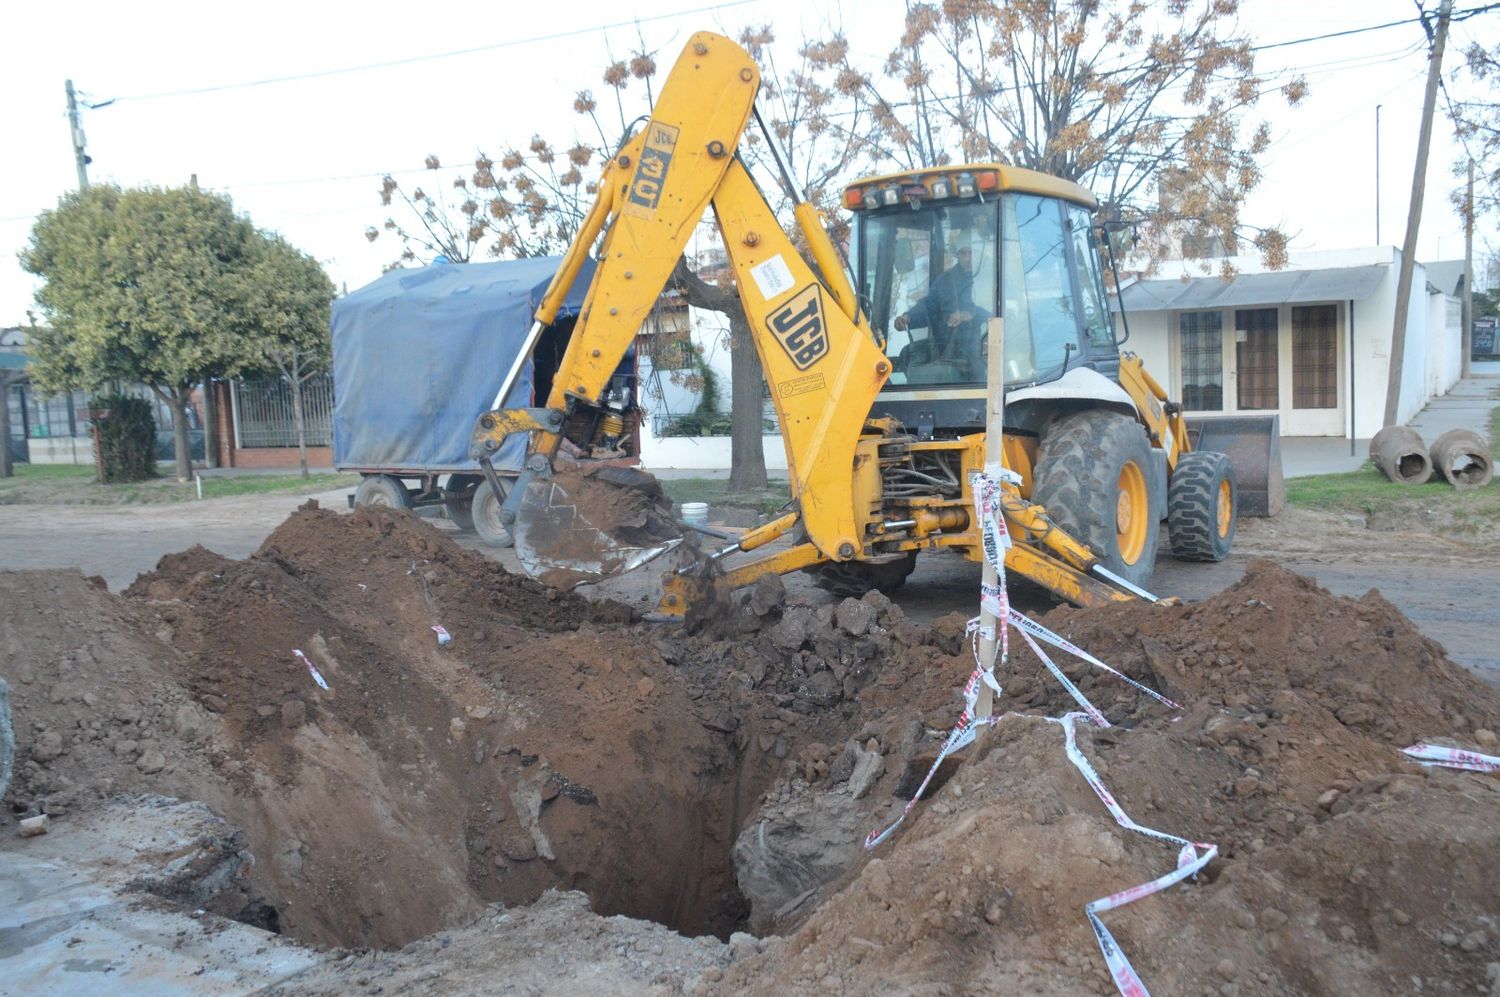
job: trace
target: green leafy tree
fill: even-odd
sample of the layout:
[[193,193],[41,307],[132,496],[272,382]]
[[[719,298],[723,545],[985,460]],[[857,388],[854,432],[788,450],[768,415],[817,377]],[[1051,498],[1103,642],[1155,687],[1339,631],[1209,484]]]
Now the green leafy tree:
[[42,213],[20,258],[24,268],[44,281],[35,298],[48,319],[33,344],[32,379],[44,390],[98,387],[115,381],[144,383],[172,409],[178,481],[192,479],[186,414],[195,386],[210,376],[230,374],[244,364],[249,336],[246,277],[258,236],[251,222],[235,213],[229,198],[193,188],[125,188],[103,185],[64,195],[57,208]]
[[273,370],[289,385],[292,395],[294,428],[298,441],[301,476],[309,477],[303,389],[308,379],[328,370],[331,362],[330,309],[335,289],[319,263],[278,236],[262,235],[253,246],[250,263],[242,283],[243,298],[239,308],[250,329],[248,366]]

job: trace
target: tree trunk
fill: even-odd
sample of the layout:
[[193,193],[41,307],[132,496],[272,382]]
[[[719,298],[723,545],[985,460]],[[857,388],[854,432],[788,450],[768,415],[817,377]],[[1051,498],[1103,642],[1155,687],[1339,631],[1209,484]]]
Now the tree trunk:
[[731,470],[727,490],[733,493],[766,488],[767,480],[763,443],[762,368],[743,309],[736,307],[729,315],[731,331]]
[[11,382],[6,375],[0,373],[0,478],[8,478],[13,476],[11,449],[10,414],[9,405]]
[[709,284],[688,269],[686,260],[683,256],[677,263],[672,280],[692,306],[720,312],[729,319],[731,332],[731,472],[728,487],[730,491],[765,488],[767,481],[762,436],[762,369],[742,303],[734,290]]
[[219,467],[218,453],[219,441],[215,387],[212,378],[206,378],[202,381],[204,398],[205,467],[212,469]]
[[303,406],[303,380],[300,373],[300,358],[294,346],[293,352],[291,386],[293,407],[294,429],[298,440],[301,478],[309,479],[306,435]]
[[179,483],[185,483],[193,480],[187,411],[191,401],[192,384],[175,388],[172,403],[172,417],[176,466],[176,478]]

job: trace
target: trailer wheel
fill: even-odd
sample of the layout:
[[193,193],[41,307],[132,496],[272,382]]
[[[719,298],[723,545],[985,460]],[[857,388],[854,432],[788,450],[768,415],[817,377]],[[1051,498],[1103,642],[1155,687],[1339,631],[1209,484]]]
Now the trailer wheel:
[[1223,561],[1230,551],[1236,530],[1238,496],[1234,484],[1231,462],[1226,455],[1208,451],[1196,451],[1181,455],[1172,475],[1168,491],[1168,529],[1173,556],[1186,561],[1214,562]]
[[1143,428],[1136,420],[1111,410],[1093,409],[1075,413],[1052,422],[1041,434],[1031,499],[1044,506],[1052,522],[1093,550],[1108,570],[1143,588],[1152,576],[1158,543],[1158,523],[1152,519],[1150,445]]
[[501,519],[502,507],[511,483],[502,477],[503,494],[497,496],[488,481],[482,481],[474,493],[471,506],[471,516],[473,527],[482,541],[489,546],[500,548],[512,547],[515,541]]
[[471,531],[475,529],[472,506],[476,492],[483,479],[476,475],[467,475],[453,474],[448,480],[444,493],[444,505],[448,517],[460,531]]
[[859,597],[874,589],[889,593],[900,589],[915,568],[917,551],[909,551],[905,555],[889,561],[875,563],[855,560],[844,562],[825,562],[806,569],[813,577],[817,587],[841,597]]
[[355,505],[378,508],[412,509],[413,505],[411,494],[400,480],[393,475],[365,475],[355,491]]

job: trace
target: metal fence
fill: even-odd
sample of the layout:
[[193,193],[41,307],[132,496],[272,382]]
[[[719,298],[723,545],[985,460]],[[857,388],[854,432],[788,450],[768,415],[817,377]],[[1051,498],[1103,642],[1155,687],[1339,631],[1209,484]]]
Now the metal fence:
[[[294,447],[298,445],[294,422],[292,389],[288,381],[279,376],[230,382],[235,446],[239,448],[268,447]],[[322,446],[331,444],[333,405],[333,389],[331,375],[315,375],[303,383],[302,396],[307,445]]]

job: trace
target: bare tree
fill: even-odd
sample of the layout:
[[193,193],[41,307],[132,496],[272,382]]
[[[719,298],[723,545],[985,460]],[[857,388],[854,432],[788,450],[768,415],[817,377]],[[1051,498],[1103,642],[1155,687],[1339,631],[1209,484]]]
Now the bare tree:
[[[840,32],[805,45],[802,53],[815,68],[802,88],[819,103],[824,120],[860,150],[860,158],[869,168],[913,168],[968,161],[992,161],[1027,167],[1084,185],[1095,191],[1106,217],[1140,221],[1153,256],[1168,255],[1186,230],[1213,233],[1230,253],[1244,229],[1239,208],[1262,179],[1257,160],[1270,144],[1269,127],[1246,120],[1261,97],[1274,92],[1295,106],[1308,91],[1302,78],[1271,80],[1256,74],[1250,41],[1236,32],[1237,0],[1176,0],[1152,6],[1130,0],[947,0],[909,5],[902,29],[881,66],[863,65]],[[1252,229],[1252,238],[1272,266],[1285,263],[1285,236],[1275,228]]]
[[[565,153],[537,132],[524,149],[510,148],[497,160],[481,152],[471,172],[407,190],[391,176],[384,179],[380,193],[383,205],[396,208],[380,227],[365,230],[371,242],[389,232],[402,247],[394,267],[432,255],[466,263],[482,253],[497,258],[561,253],[575,236],[598,185],[585,176],[601,168],[649,114],[655,98],[656,56],[643,39],[627,58],[610,60],[602,75],[602,97],[587,89],[576,92],[572,107],[580,128]],[[818,110],[823,100],[803,84],[814,67],[806,56],[784,82],[775,70],[769,27],[746,28],[739,39],[765,68],[762,97],[767,101],[769,126],[783,144],[795,145],[794,178],[816,205],[834,206],[835,181],[849,161],[850,142],[830,129]],[[731,285],[702,278],[685,257],[677,267],[672,284],[692,307],[723,313],[730,327],[731,379],[731,490],[761,488],[767,481],[762,443],[762,370],[743,308]],[[751,133],[740,152],[754,167],[763,144]],[[437,175],[443,170],[436,156],[429,156],[425,165]],[[780,189],[775,177],[764,189]],[[789,194],[775,206],[786,207]]]
[[[1452,166],[1455,177],[1463,177],[1472,156],[1475,172],[1474,198],[1472,210],[1476,220],[1500,210],[1500,100],[1496,96],[1496,87],[1500,85],[1500,43],[1488,49],[1475,41],[1464,49],[1462,67],[1453,75],[1457,97],[1444,84],[1448,95],[1447,108],[1463,147],[1463,157]],[[1467,191],[1461,187],[1454,191],[1453,200],[1461,214],[1468,214]]]

